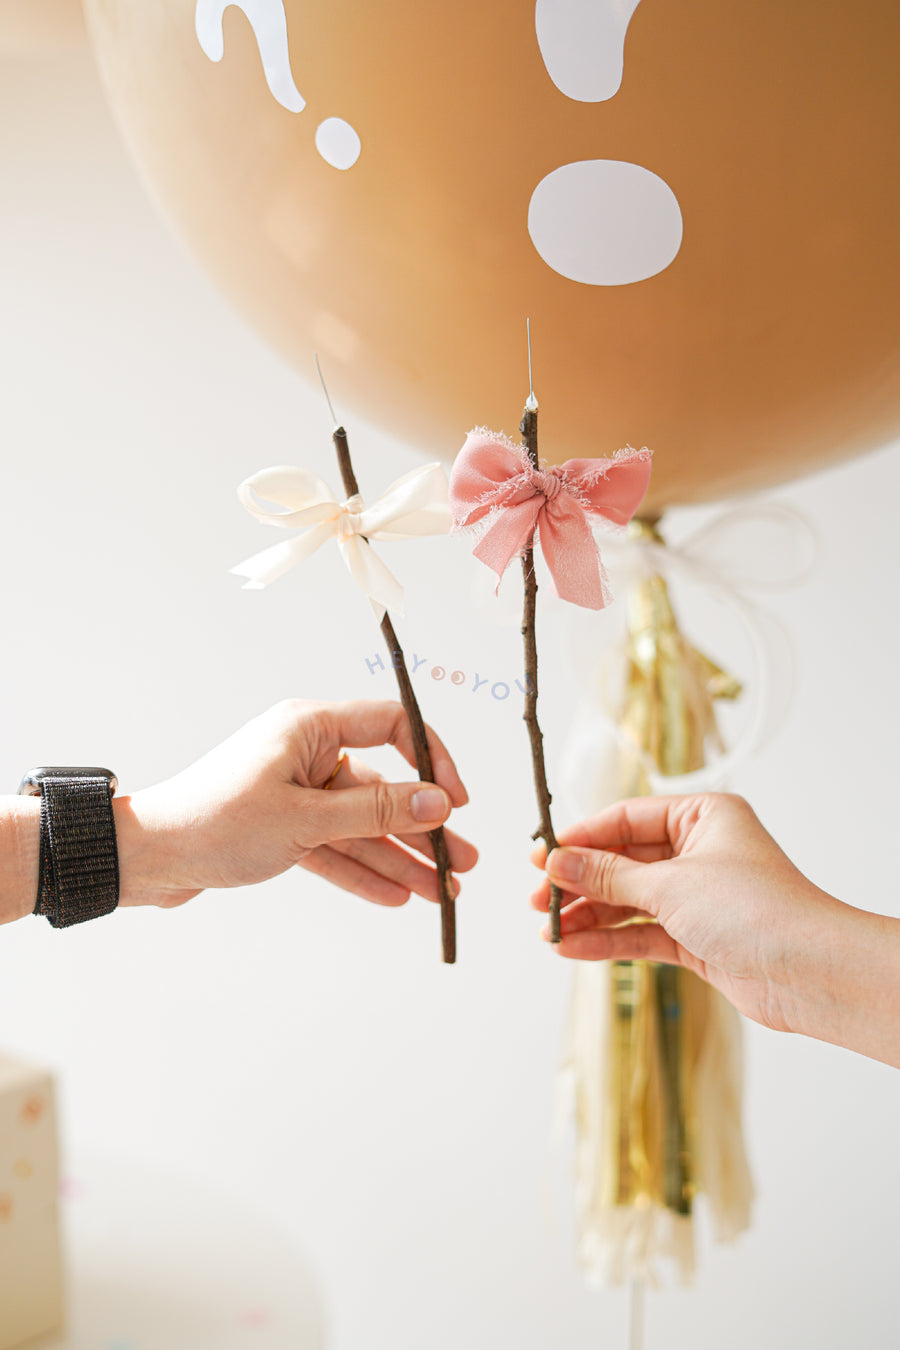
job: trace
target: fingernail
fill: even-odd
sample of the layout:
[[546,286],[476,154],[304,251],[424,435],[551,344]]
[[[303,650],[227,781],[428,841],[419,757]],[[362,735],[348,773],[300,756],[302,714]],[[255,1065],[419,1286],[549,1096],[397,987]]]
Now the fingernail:
[[418,821],[425,821],[442,820],[447,813],[447,797],[442,789],[429,787],[416,792],[411,799],[411,808],[413,817]]
[[578,881],[582,874],[584,866],[584,858],[577,853],[563,849],[555,849],[550,853],[547,863],[547,870],[553,873],[557,878],[567,881]]

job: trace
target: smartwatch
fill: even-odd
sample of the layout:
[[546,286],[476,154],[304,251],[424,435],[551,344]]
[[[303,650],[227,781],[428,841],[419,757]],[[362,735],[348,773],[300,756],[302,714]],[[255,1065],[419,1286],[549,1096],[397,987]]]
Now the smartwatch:
[[26,772],[18,789],[21,795],[36,795],[41,797],[38,893],[34,913],[45,916],[54,928],[66,927],[110,913],[117,907],[119,896],[119,864],[112,803],[118,780],[111,771],[98,767],[42,766]]

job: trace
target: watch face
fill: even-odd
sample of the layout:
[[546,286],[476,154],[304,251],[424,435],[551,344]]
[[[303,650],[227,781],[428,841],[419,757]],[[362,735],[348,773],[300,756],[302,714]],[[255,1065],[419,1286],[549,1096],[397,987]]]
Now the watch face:
[[89,766],[39,766],[28,771],[24,776],[17,791],[21,795],[40,795],[42,782],[46,779],[65,779],[102,778],[108,780],[111,794],[115,794],[118,785],[116,775],[106,768]]

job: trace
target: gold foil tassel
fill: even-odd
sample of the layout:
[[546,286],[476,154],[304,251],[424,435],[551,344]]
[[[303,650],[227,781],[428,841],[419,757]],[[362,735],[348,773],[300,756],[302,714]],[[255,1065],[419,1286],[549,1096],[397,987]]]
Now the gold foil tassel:
[[[672,1256],[684,1280],[694,1270],[692,1210],[698,1190],[708,1193],[717,1237],[732,1237],[748,1224],[752,1190],[740,1127],[740,1028],[737,1014],[718,993],[689,971],[648,962],[618,962],[578,965],[572,1013],[569,1066],[574,1076],[577,1138],[576,1162],[581,1256],[596,1278],[653,1280],[658,1256]],[[618,719],[623,736],[618,765],[618,796],[634,796],[649,793],[648,759],[662,775],[680,776],[703,768],[709,747],[721,748],[713,701],[740,695],[740,683],[686,641],[678,626],[664,577],[656,573],[636,580],[627,598],[627,639],[624,689]],[[632,521],[631,536],[663,543],[655,521]],[[598,809],[607,803],[596,800],[588,808]]]

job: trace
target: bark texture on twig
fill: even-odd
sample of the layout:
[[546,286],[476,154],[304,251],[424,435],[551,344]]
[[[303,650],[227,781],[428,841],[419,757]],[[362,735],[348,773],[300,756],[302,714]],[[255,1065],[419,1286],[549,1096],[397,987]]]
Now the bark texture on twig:
[[[533,838],[543,838],[548,853],[558,846],[551,819],[550,808],[552,798],[548,787],[543,749],[543,737],[537,717],[538,677],[538,665],[535,622],[536,612],[537,583],[534,568],[534,552],[532,543],[525,551],[522,559],[525,594],[523,623],[521,629],[525,652],[525,683],[526,687],[524,719],[529,730],[536,793],[540,812],[540,825]],[[527,453],[534,467],[539,468],[537,441],[537,411],[526,406],[520,428]],[[560,916],[562,897],[561,889],[552,882],[550,888],[550,941],[558,944],[561,940]]]
[[[433,767],[423,718],[410,679],[403,652],[387,611],[381,621],[381,630],[389,651],[400,694],[401,702],[408,719],[413,740],[417,771],[421,781],[434,782]],[[455,902],[451,868],[444,830],[442,826],[429,832],[439,881],[442,945],[442,958],[445,963],[455,963],[456,957]],[[346,430],[338,426],[332,434],[344,488],[348,498],[359,494],[359,486],[352,466]]]

